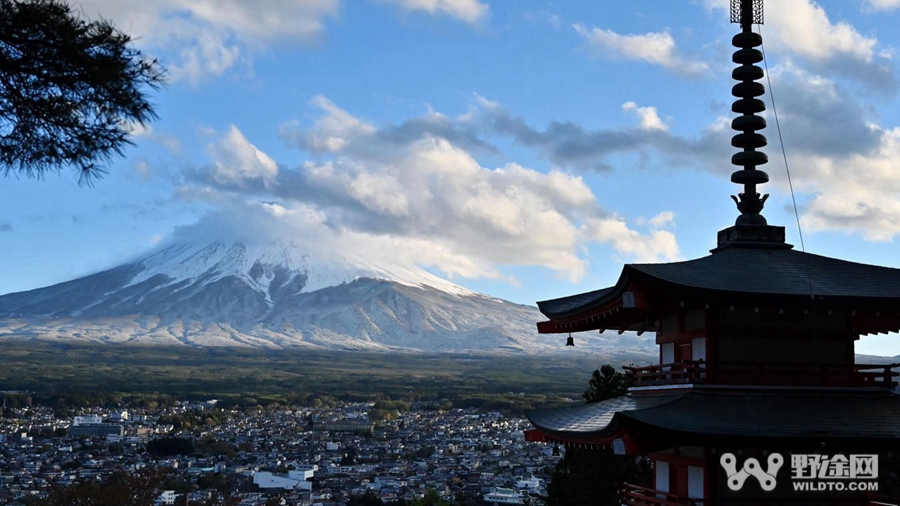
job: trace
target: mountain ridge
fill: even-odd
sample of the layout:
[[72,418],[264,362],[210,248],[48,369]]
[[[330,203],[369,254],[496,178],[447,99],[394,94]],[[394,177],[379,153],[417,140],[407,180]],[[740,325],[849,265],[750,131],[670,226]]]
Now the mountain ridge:
[[[204,244],[178,243],[166,245],[139,259],[88,276],[42,288],[0,296],[0,339],[25,339],[117,343],[126,342],[199,346],[244,346],[264,348],[319,348],[323,349],[440,352],[483,352],[536,353],[559,351],[564,340],[537,334],[535,323],[544,318],[534,306],[521,305],[473,292],[420,269],[375,265],[362,259],[335,254],[327,256],[295,243],[275,241],[262,245],[248,245],[238,241],[214,241]],[[601,336],[582,345],[582,351],[610,351],[613,347],[642,353],[654,345],[649,339],[607,338]]]

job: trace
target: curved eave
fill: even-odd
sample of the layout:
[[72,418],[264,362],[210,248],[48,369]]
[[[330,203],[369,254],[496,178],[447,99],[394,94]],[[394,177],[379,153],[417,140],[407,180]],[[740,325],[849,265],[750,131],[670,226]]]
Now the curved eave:
[[843,447],[900,449],[900,426],[895,421],[900,418],[900,396],[881,393],[858,395],[819,393],[726,392],[718,393],[693,391],[682,395],[637,396],[629,395],[599,403],[527,413],[528,418],[536,428],[553,440],[579,444],[606,444],[619,435],[627,433],[643,449],[663,448],[676,441],[680,444],[766,445],[781,446],[801,445],[815,446],[825,442]]
[[648,310],[637,308],[626,308],[620,303],[607,308],[602,307],[567,320],[551,320],[537,323],[538,333],[543,334],[592,331],[597,330],[637,331],[639,333],[646,331],[655,331],[654,322],[650,321]]
[[599,402],[569,407],[532,411],[525,414],[534,427],[550,439],[561,442],[584,444],[607,444],[623,430],[621,413],[648,408],[673,401],[681,395],[627,395]]
[[[566,297],[538,302],[538,307],[550,320],[538,324],[539,333],[572,332],[597,329],[640,330],[641,316],[629,319],[621,315],[604,323],[595,323],[599,317],[608,318],[613,311],[630,307],[650,309],[650,300],[676,302],[691,301],[702,304],[726,304],[736,306],[762,306],[799,309],[835,309],[848,312],[856,318],[855,328],[860,334],[883,333],[900,331],[900,269],[862,264],[789,250],[730,248],[699,259],[662,264],[625,264],[616,284],[611,287]],[[811,301],[810,289],[815,297]]]
[[629,283],[626,269],[623,270],[616,284],[610,287],[565,297],[537,302],[537,306],[542,313],[549,318],[556,321],[569,319],[606,306],[614,306],[620,301]]

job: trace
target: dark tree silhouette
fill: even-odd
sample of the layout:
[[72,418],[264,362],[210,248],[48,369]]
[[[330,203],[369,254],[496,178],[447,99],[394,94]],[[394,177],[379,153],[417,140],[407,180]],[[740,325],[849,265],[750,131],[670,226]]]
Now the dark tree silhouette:
[[166,478],[166,471],[157,469],[145,469],[134,473],[118,472],[114,473],[104,482],[88,480],[67,486],[52,486],[47,499],[31,498],[25,503],[29,506],[119,506],[123,505],[138,506],[152,506],[162,491],[163,482]]
[[423,497],[409,502],[410,506],[450,506],[447,501],[441,499],[438,493],[433,489],[428,489]]
[[383,506],[385,504],[381,498],[372,491],[368,491],[363,495],[359,495],[351,496],[348,503],[348,506]]
[[63,0],[0,0],[0,172],[40,177],[47,171],[70,167],[79,170],[79,183],[89,184],[105,171],[100,166],[131,143],[128,137],[132,124],[144,125],[157,116],[145,94],[146,88],[157,89],[163,84],[164,71],[155,59],[148,58],[132,47],[130,36],[119,31],[107,20],[89,22],[78,16]]
[[[621,482],[642,482],[649,478],[649,467],[644,460],[626,456],[615,455],[610,448],[593,450],[568,448],[563,458],[555,467],[547,492],[547,506],[582,506],[619,505],[618,487]],[[627,394],[629,380],[626,374],[619,372],[611,365],[605,365],[593,372],[589,385],[583,396],[588,403],[597,402]]]
[[627,375],[617,371],[612,365],[603,365],[600,369],[594,371],[590,380],[588,389],[582,394],[587,403],[597,402],[627,394],[628,388],[628,379]]
[[179,455],[188,455],[194,452],[195,446],[192,439],[176,437],[168,437],[151,440],[147,444],[147,452],[155,456],[161,456],[165,457]]
[[642,460],[626,456],[614,455],[610,448],[593,450],[570,448],[555,469],[548,487],[548,496],[547,505],[552,506],[582,506],[615,505],[620,504],[618,493],[619,484],[623,482],[631,482],[649,475],[649,465]]
[[893,497],[900,497],[900,453],[896,452],[888,452],[879,454],[879,460],[878,464],[879,472],[879,482],[878,493],[886,496]]
[[[221,495],[218,491],[214,491],[207,500],[201,502],[196,506],[239,506],[241,501],[239,496],[233,495],[231,492],[227,492]],[[193,505],[197,503],[192,502],[189,504]]]

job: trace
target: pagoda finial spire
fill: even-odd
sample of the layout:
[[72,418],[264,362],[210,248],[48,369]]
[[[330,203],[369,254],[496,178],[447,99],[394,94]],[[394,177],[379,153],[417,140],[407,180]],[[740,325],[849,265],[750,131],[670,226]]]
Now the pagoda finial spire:
[[732,164],[742,168],[732,174],[731,181],[744,186],[739,196],[732,196],[740,213],[733,226],[719,231],[717,240],[718,245],[712,252],[734,247],[793,248],[785,240],[785,227],[769,225],[761,213],[768,195],[761,196],[757,191],[758,185],[768,182],[769,176],[757,167],[769,162],[766,154],[756,150],[767,145],[767,137],[757,132],[766,128],[766,120],[758,114],[765,110],[765,103],[757,97],[765,95],[765,87],[758,81],[764,77],[763,69],[756,65],[764,59],[762,52],[757,48],[762,45],[762,36],[753,31],[753,24],[763,24],[763,0],[731,0],[731,22],[740,24],[742,31],[733,37],[732,44],[738,48],[733,55],[733,62],[738,64],[731,76],[738,81],[731,91],[736,98],[731,110],[739,115],[732,122],[732,128],[738,132],[732,139],[732,146],[742,149],[732,156]]
[[742,114],[733,120],[731,127],[739,132],[732,139],[732,145],[743,150],[732,156],[732,164],[743,167],[732,174],[731,181],[743,185],[743,193],[733,197],[741,214],[736,221],[736,225],[767,225],[765,218],[760,214],[769,195],[760,196],[757,192],[757,185],[768,182],[769,178],[765,172],[758,170],[757,166],[767,163],[768,159],[765,153],[755,150],[768,145],[765,136],[756,132],[766,127],[765,119],[757,114],[765,110],[765,104],[758,97],[765,93],[765,87],[758,82],[764,75],[762,69],[755,64],[763,60],[763,53],[755,48],[762,44],[762,37],[752,31],[752,25],[763,23],[763,0],[731,0],[731,21],[740,24],[742,31],[733,38],[732,44],[739,49],[733,53],[733,62],[740,65],[732,72],[733,78],[740,82],[733,87],[732,94],[738,99],[733,103],[732,112]]
[[752,24],[763,24],[763,0],[731,0],[731,22],[740,24],[743,32],[752,32]]

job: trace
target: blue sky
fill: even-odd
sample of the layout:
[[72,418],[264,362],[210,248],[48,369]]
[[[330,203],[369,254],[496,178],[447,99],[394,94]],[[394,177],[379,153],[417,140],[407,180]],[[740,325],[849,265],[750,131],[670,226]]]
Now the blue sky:
[[[179,228],[188,235],[216,222],[247,232],[279,230],[319,244],[359,244],[386,260],[418,265],[472,289],[525,304],[613,284],[624,262],[669,261],[703,256],[714,244],[716,231],[732,224],[737,213],[729,196],[739,191],[730,181],[730,39],[738,27],[728,24],[727,0],[627,0],[598,2],[454,0],[158,0],[84,0],[76,4],[87,17],[105,16],[136,37],[138,45],[169,68],[169,86],[153,95],[160,119],[132,133],[136,146],[108,166],[108,175],[92,188],[79,187],[73,170],[36,179],[8,177],[0,181],[0,294],[40,287],[110,267],[153,249]],[[808,252],[900,268],[900,248],[893,242],[900,231],[900,120],[898,64],[900,0],[769,0],[762,31]],[[800,245],[774,122],[770,120],[767,219],[787,228],[790,243]],[[900,354],[900,336],[863,339],[861,352]]]

